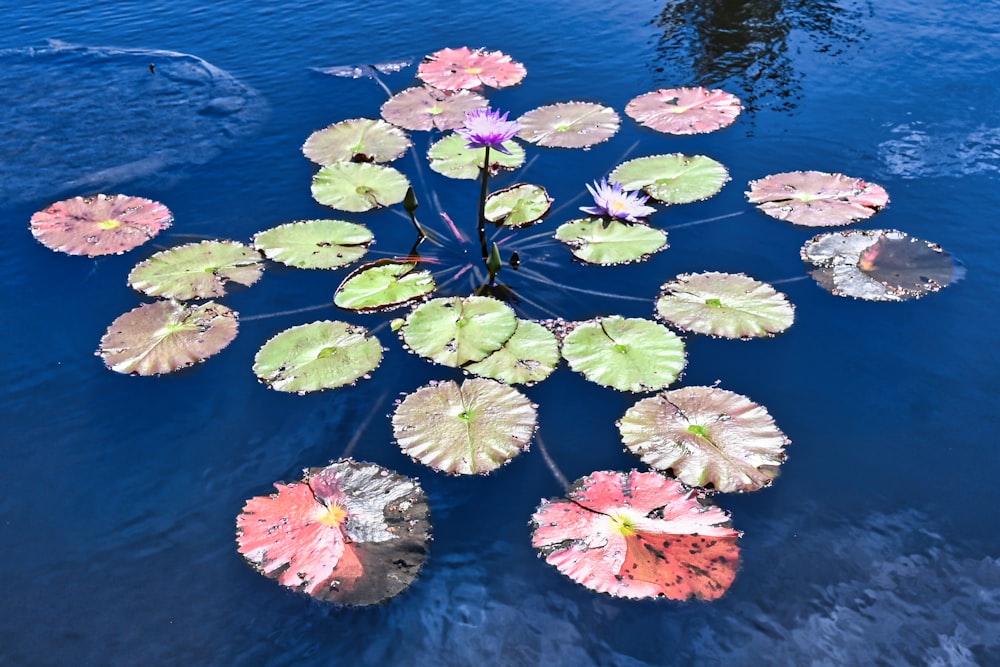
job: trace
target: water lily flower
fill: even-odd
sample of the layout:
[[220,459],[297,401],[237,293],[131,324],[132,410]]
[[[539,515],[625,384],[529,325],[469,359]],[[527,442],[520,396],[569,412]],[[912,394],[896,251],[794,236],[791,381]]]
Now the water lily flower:
[[505,154],[510,155],[510,153],[502,144],[513,137],[521,128],[520,122],[507,120],[508,114],[486,108],[480,108],[466,113],[465,127],[456,129],[456,132],[468,141],[467,148],[493,148]]
[[596,206],[579,208],[583,211],[595,215],[605,216],[630,222],[637,222],[640,218],[644,218],[655,212],[655,208],[643,205],[649,198],[637,192],[624,192],[621,185],[617,182],[610,186],[605,178],[599,183],[595,182],[596,189],[587,183],[587,188],[594,198]]

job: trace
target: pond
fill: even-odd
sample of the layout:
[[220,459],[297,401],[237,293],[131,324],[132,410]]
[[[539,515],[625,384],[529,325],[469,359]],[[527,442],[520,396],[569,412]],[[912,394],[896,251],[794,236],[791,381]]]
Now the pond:
[[[0,209],[8,234],[1,250],[6,385],[0,395],[5,436],[0,538],[8,562],[2,582],[0,662],[13,664],[434,665],[901,664],[1000,664],[1000,526],[996,340],[1000,236],[991,223],[1000,207],[999,5],[962,0],[633,2],[404,3],[74,2],[6,6],[0,46]],[[522,84],[489,93],[492,104],[516,117],[540,105],[579,99],[623,109],[637,94],[680,86],[720,87],[742,98],[745,110],[731,127],[711,134],[671,138],[624,117],[619,135],[582,153],[525,145],[531,160],[523,179],[544,184],[555,203],[516,272],[505,266],[499,278],[517,287],[523,317],[579,320],[608,315],[651,319],[658,286],[686,271],[742,272],[775,285],[795,304],[795,325],[779,336],[747,342],[687,335],[687,365],[677,386],[716,384],[764,405],[791,441],[781,474],[768,489],[716,497],[742,535],[740,569],[729,592],[716,601],[627,600],[595,593],[573,582],[535,555],[529,522],[541,499],[564,495],[538,444],[489,476],[444,476],[408,458],[396,445],[389,416],[402,393],[463,374],[408,353],[386,323],[395,315],[350,313],[333,306],[332,295],[350,268],[321,272],[269,266],[259,283],[222,299],[240,314],[239,336],[204,364],[155,379],[111,373],[93,353],[112,320],[146,300],[125,283],[134,264],[165,248],[209,237],[247,242],[256,232],[295,220],[336,217],[363,223],[376,234],[371,259],[406,253],[415,239],[410,222],[390,211],[340,215],[313,200],[308,186],[316,168],[300,151],[309,133],[344,119],[377,116],[386,96],[373,79],[332,77],[314,68],[400,61],[413,63],[381,78],[394,93],[415,83],[416,64],[427,54],[462,45],[502,50],[528,69]],[[236,551],[235,520],[245,502],[347,453],[419,479],[430,503],[434,537],[424,567],[411,587],[382,606],[342,608],[291,592],[251,570]],[[878,303],[832,296],[808,277],[798,249],[816,233],[763,215],[746,202],[748,181],[796,169],[839,172],[881,184],[892,198],[887,208],[855,228],[892,229],[939,244],[965,264],[966,279],[916,301]],[[670,152],[707,155],[727,166],[732,180],[708,200],[660,209],[652,223],[668,230],[670,247],[641,263],[608,268],[574,263],[550,234],[590,202],[584,189],[625,159]],[[538,406],[539,435],[556,467],[570,482],[595,471],[645,469],[623,446],[616,422],[639,397],[590,383],[563,363],[549,379],[521,391]],[[374,329],[386,352],[378,370],[357,385],[301,396],[271,391],[250,370],[259,346],[283,329],[320,319],[340,319]],[[171,208],[174,225],[134,252],[92,259],[55,254],[31,239],[30,216],[58,199],[100,191],[149,197]],[[425,170],[417,189],[421,220],[445,230],[438,209],[473,230],[479,186]],[[473,245],[440,252],[443,263],[464,263],[479,250]],[[518,173],[497,176],[491,188],[512,184]],[[417,173],[407,155],[399,168]],[[418,155],[429,140],[414,136]]]

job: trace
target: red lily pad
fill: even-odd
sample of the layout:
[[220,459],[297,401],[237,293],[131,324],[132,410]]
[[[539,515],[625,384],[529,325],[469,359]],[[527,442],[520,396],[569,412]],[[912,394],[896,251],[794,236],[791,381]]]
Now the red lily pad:
[[33,235],[40,243],[53,250],[73,255],[97,256],[123,253],[145,243],[171,224],[173,219],[171,212],[162,204],[151,200],[123,195],[99,195],[73,198],[53,203],[47,208],[34,214],[30,222],[30,228]]
[[498,51],[486,51],[462,47],[457,49],[444,48],[426,57],[418,67],[417,77],[428,84],[442,90],[454,91],[485,86],[496,88],[508,87],[519,83],[527,73],[523,64],[512,60],[510,56]]
[[385,102],[381,109],[382,117],[387,121],[408,130],[430,130],[435,128],[442,131],[455,129],[463,126],[465,122],[465,113],[488,106],[487,100],[478,94],[465,90],[451,93],[429,86],[409,88],[395,95]]
[[709,90],[702,87],[683,87],[672,89],[663,89],[641,95],[631,100],[626,106],[625,113],[644,126],[665,133],[677,135],[687,135],[711,132],[731,125],[743,108],[738,97],[721,90]]
[[871,217],[889,203],[889,195],[881,186],[841,174],[812,171],[798,171],[775,174],[750,182],[750,189],[746,194],[750,203],[756,204],[758,209],[769,216],[798,225],[811,227],[844,225]]
[[739,561],[738,532],[730,527],[727,514],[678,482],[655,472],[633,472],[627,473],[600,471],[576,481],[563,500],[544,500],[533,516],[532,545],[563,574],[592,590],[620,597],[641,598],[665,597],[676,600],[696,599],[711,600],[720,597],[734,581]]
[[344,459],[325,467],[306,470],[302,482],[276,483],[277,494],[249,498],[237,520],[237,550],[255,570],[287,587],[323,600],[352,605],[374,604],[395,596],[410,585],[422,566],[430,536],[429,510],[425,494],[416,481],[376,465]]

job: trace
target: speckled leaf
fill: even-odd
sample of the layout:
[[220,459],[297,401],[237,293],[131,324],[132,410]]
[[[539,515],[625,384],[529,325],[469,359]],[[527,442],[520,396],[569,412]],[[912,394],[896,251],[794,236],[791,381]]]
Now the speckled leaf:
[[517,330],[517,318],[513,310],[501,301],[489,297],[471,296],[433,299],[416,307],[406,319],[400,331],[403,341],[411,350],[440,364],[455,367],[482,360],[502,347]]
[[416,481],[374,464],[343,459],[321,468],[306,471],[302,482],[275,483],[276,493],[249,499],[236,519],[238,551],[256,571],[291,589],[324,600],[347,605],[370,605],[389,599],[406,589],[418,574],[427,553],[430,531],[429,509],[426,496]]
[[498,380],[508,384],[532,384],[542,381],[550,375],[558,364],[560,359],[558,340],[552,332],[536,322],[518,319],[516,331],[501,348],[481,361],[468,364],[464,368],[473,374]]
[[157,253],[134,267],[128,277],[128,284],[133,288],[150,296],[186,300],[219,297],[226,295],[226,283],[233,282],[246,286],[254,284],[260,277],[263,270],[263,261],[258,251],[243,244],[227,241],[203,241],[176,247]]
[[[473,149],[466,148],[468,141],[456,133],[452,133],[432,145],[427,153],[431,169],[445,176],[457,179],[474,180],[478,178],[485,159],[485,148]],[[512,139],[501,144],[511,153],[507,155],[497,150],[490,150],[490,173],[496,173],[501,169],[516,169],[524,163],[525,155],[524,149]]]
[[98,194],[90,197],[76,197],[54,203],[33,215],[30,222],[30,231],[39,242],[53,250],[73,255],[98,256],[112,254],[121,254],[146,242],[171,225],[173,218],[171,212],[162,204],[151,200],[123,195]]
[[141,306],[118,317],[110,326],[102,338],[97,352],[107,367],[119,373],[143,375],[159,375],[190,366],[215,354],[225,348],[236,336],[238,329],[237,313],[222,305],[211,301],[200,305],[188,305],[172,300],[163,300]]
[[672,89],[663,89],[641,95],[631,100],[626,106],[625,113],[643,125],[664,133],[679,135],[687,135],[711,132],[731,125],[742,110],[741,102],[736,96],[718,89],[709,90],[702,87],[683,87]]
[[645,319],[611,316],[579,324],[563,339],[562,354],[573,370],[581,373],[590,381],[622,391],[643,392],[660,390],[675,381],[685,365],[684,343],[678,336],[662,325]]
[[322,167],[313,179],[311,190],[315,200],[334,209],[352,212],[363,212],[374,208],[393,205],[403,201],[409,184],[405,176],[391,167],[366,163],[339,162],[331,165]]
[[566,576],[592,590],[614,596],[634,599],[664,597],[675,600],[699,599],[714,600],[724,594],[734,581],[739,561],[738,532],[730,528],[728,515],[679,483],[654,472],[638,472],[634,470],[629,473],[598,471],[575,482],[564,499],[544,500],[532,518],[532,544],[548,562]]
[[537,419],[535,406],[517,390],[490,379],[472,377],[460,385],[452,381],[427,385],[406,396],[396,409],[392,418],[394,436],[403,452],[416,460],[437,470],[452,474],[485,474],[501,466],[527,448],[535,428]]
[[540,186],[529,184],[517,184],[495,192],[489,195],[486,202],[485,213],[487,220],[511,228],[520,228],[527,227],[540,222],[550,208],[552,200],[544,188]]
[[650,197],[667,204],[681,204],[704,200],[716,195],[729,179],[728,171],[722,164],[708,157],[699,155],[689,156],[677,153],[642,157],[624,163],[615,168],[609,176],[609,181],[620,183],[625,190],[643,189]]
[[320,219],[288,223],[257,233],[253,239],[254,246],[269,259],[292,267],[314,269],[335,269],[349,264],[364,256],[374,238],[370,230],[362,225],[340,220]]
[[339,321],[320,321],[293,327],[281,332],[266,342],[255,355],[253,371],[264,384],[277,391],[302,393],[338,387],[353,383],[378,367],[382,358],[382,348],[377,338],[363,327]]
[[771,286],[742,274],[705,272],[694,274],[683,274],[661,286],[656,303],[656,313],[662,319],[683,330],[728,338],[746,338],[770,336],[784,331],[793,324],[794,308],[785,295],[777,291]]
[[511,86],[520,82],[526,74],[526,69],[523,64],[512,60],[510,56],[498,51],[488,51],[466,47],[454,48],[445,48],[427,56],[418,66],[417,77],[426,83],[443,90],[455,91],[465,89],[472,89],[484,86],[499,88]]
[[693,386],[665,392],[639,401],[629,409],[618,424],[625,447],[653,468],[670,472],[685,484],[730,492],[754,491],[769,485],[786,458],[785,447],[791,442],[777,427],[767,410],[741,395],[715,387]]
[[590,264],[607,265],[614,265],[644,260],[650,255],[668,247],[666,232],[641,223],[627,223],[617,220],[603,220],[599,218],[585,218],[568,221],[556,229],[555,238],[567,244],[575,257]]
[[451,93],[429,86],[421,86],[409,88],[395,95],[382,105],[381,112],[384,119],[407,130],[425,130],[437,129],[443,131],[464,127],[466,112],[488,107],[488,101],[479,95],[466,90]]
[[855,221],[869,218],[889,203],[889,197],[885,189],[876,184],[842,174],[813,171],[799,171],[775,174],[749,183],[750,190],[746,193],[748,200],[764,213],[772,217],[798,225],[813,227],[846,225]]
[[584,102],[567,102],[539,107],[526,113],[519,118],[521,129],[517,136],[529,142],[548,147],[579,148],[589,147],[607,140],[616,134],[620,127],[620,119],[614,109],[599,104]]
[[361,118],[342,121],[312,133],[302,147],[303,154],[312,162],[322,165],[330,165],[338,162],[356,160],[366,162],[391,162],[404,154],[411,144],[410,140],[402,130],[382,120]]
[[383,259],[360,266],[345,279],[338,288],[334,297],[334,303],[341,308],[362,311],[384,310],[396,307],[408,302],[422,298],[431,293],[436,287],[432,274],[426,270],[416,270],[417,264],[413,262],[402,262],[390,259]]

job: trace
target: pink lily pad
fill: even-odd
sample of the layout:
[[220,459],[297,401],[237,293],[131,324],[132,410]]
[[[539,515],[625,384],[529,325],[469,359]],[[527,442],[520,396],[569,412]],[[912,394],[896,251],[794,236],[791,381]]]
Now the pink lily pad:
[[418,67],[417,77],[426,83],[439,89],[453,91],[476,88],[483,86],[498,88],[511,86],[520,82],[526,74],[526,69],[523,64],[512,60],[510,56],[498,51],[486,51],[463,47],[456,49],[444,48],[426,57]]
[[477,94],[466,90],[450,93],[430,86],[410,87],[395,95],[385,102],[381,109],[382,117],[387,121],[408,130],[430,130],[435,128],[444,131],[458,128],[464,125],[466,112],[488,107],[488,100]]
[[533,516],[533,546],[564,575],[593,590],[619,597],[634,598],[665,597],[676,600],[696,599],[711,600],[720,597],[734,581],[739,561],[738,532],[730,527],[727,514],[678,482],[655,472],[633,472],[627,473],[598,471],[577,481],[570,489],[565,499],[544,500]]
[[148,241],[170,225],[173,219],[171,212],[162,204],[151,200],[123,195],[99,195],[73,198],[53,203],[47,208],[34,214],[30,222],[30,228],[33,235],[40,243],[53,250],[73,255],[95,256],[124,253]]
[[844,225],[871,217],[889,203],[889,196],[882,186],[842,174],[813,171],[797,171],[775,174],[750,182],[750,189],[746,194],[750,203],[756,204],[758,209],[769,216],[798,225],[811,227]]
[[625,108],[625,113],[644,126],[665,133],[677,135],[687,135],[711,132],[731,125],[742,110],[741,102],[736,96],[718,89],[711,90],[701,87],[684,87],[672,89],[663,89],[641,95],[631,100]]

